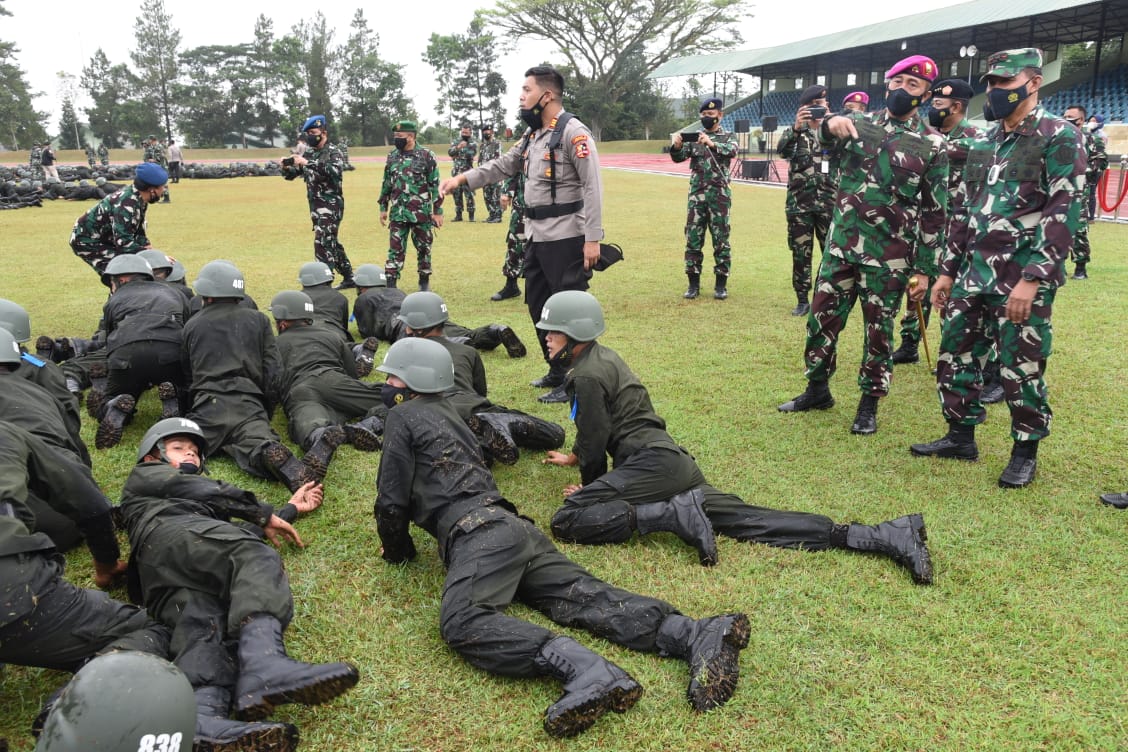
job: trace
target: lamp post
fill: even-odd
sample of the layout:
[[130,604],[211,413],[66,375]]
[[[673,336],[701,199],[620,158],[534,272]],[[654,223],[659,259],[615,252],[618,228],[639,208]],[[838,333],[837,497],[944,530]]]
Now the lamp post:
[[974,57],[978,54],[978,50],[975,45],[961,46],[960,53],[961,58],[965,57],[969,58],[968,77],[967,81],[970,85],[974,64]]

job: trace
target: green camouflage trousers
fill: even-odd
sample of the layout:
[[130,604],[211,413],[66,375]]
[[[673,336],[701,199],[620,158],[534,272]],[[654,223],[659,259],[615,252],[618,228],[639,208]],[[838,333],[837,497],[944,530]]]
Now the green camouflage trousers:
[[461,219],[465,202],[465,208],[471,218],[473,218],[475,211],[475,202],[474,191],[467,186],[463,185],[459,185],[452,193],[456,210],[456,217]]
[[706,228],[712,236],[715,274],[728,277],[730,273],[731,263],[731,248],[729,243],[731,196],[727,193],[706,194],[702,197],[692,196],[689,202],[685,230],[686,245],[685,256],[685,273],[701,275],[703,262],[703,250]]
[[385,266],[386,279],[395,280],[400,277],[405,262],[407,238],[410,231],[412,242],[416,248],[418,273],[422,276],[431,275],[431,249],[433,241],[433,224],[429,222],[419,224],[392,220],[389,224],[390,245]]
[[344,279],[352,279],[353,269],[345,250],[338,239],[340,224],[343,218],[344,207],[342,199],[339,205],[335,202],[310,202],[310,210],[314,236],[314,259],[326,264]]
[[525,241],[524,211],[519,208],[513,208],[506,238],[507,251],[502,271],[507,278],[516,279],[524,275]]
[[[907,299],[908,290],[906,286],[905,313],[900,322],[900,336],[902,341],[909,342],[919,342],[921,338],[920,334],[921,328],[916,305]],[[930,299],[932,286],[936,282],[936,278],[930,276],[925,297],[921,302],[921,310],[924,316],[924,325],[927,329],[931,315],[931,306]]]
[[[496,218],[500,218],[502,214],[501,199],[501,185],[498,183],[490,183],[482,187],[483,200],[490,219]],[[468,208],[473,212],[473,204],[471,203]]]
[[1087,264],[1091,258],[1091,250],[1088,235],[1088,222],[1082,221],[1082,226],[1075,239],[1071,252],[1072,260],[1077,264]]
[[858,385],[864,395],[884,396],[888,393],[892,375],[892,344],[894,323],[907,282],[907,272],[884,267],[852,264],[828,253],[824,253],[808,317],[805,353],[806,376],[808,380],[829,380],[836,371],[837,340],[856,301],[860,298],[864,325],[863,357],[858,377]]
[[986,411],[979,399],[982,383],[982,370],[994,345],[1000,368],[1000,375],[1011,417],[1011,436],[1015,441],[1039,440],[1049,434],[1052,414],[1048,401],[1044,375],[1047,361],[1052,349],[1052,305],[1057,290],[1042,284],[1033,302],[1029,319],[1023,324],[1012,324],[1006,317],[1007,296],[971,294],[955,289],[942,317],[940,350],[937,367],[937,385],[943,416],[948,422],[974,426],[985,421]]
[[807,211],[807,212],[787,214],[788,243],[792,256],[792,289],[798,294],[806,297],[811,287],[811,272],[814,242],[817,237],[821,253],[825,248],[830,221],[830,215],[825,211]]

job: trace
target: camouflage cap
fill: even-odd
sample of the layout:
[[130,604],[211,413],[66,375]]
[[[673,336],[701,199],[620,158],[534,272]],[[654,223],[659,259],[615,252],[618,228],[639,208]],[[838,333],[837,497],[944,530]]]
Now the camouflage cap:
[[393,131],[415,133],[417,132],[417,126],[415,122],[410,120],[400,120],[394,124]]
[[306,120],[301,129],[304,132],[313,128],[324,129],[326,126],[326,119],[324,115],[312,115]]
[[702,111],[714,109],[719,110],[723,109],[723,99],[716,97],[710,97],[702,100],[701,104],[699,108],[699,112]]
[[944,79],[935,83],[931,89],[932,96],[937,97],[955,99],[965,101],[970,100],[974,95],[974,91],[970,84],[962,79]]
[[992,76],[1007,79],[1015,78],[1024,68],[1034,68],[1041,69],[1043,58],[1042,51],[1036,48],[1021,48],[996,52],[987,59],[987,70],[979,80],[983,81]]

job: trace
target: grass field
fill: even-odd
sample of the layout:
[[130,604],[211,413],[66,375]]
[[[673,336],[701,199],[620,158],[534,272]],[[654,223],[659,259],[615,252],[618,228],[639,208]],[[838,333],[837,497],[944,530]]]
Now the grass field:
[[[637,371],[674,437],[693,452],[713,485],[741,494],[751,504],[826,513],[838,521],[874,522],[921,510],[927,519],[937,583],[924,589],[888,560],[839,551],[811,554],[721,540],[719,566],[700,568],[694,551],[665,534],[610,547],[561,546],[576,560],[617,585],[669,600],[692,617],[743,609],[754,626],[737,694],[725,708],[704,716],[692,714],[684,700],[685,664],[623,649],[582,633],[568,632],[625,668],[646,686],[646,695],[628,714],[607,716],[575,741],[554,742],[540,728],[541,713],[559,694],[556,682],[501,679],[471,668],[440,641],[437,620],[443,573],[428,535],[414,530],[421,556],[406,567],[383,564],[371,514],[378,456],[341,449],[326,481],[327,504],[298,525],[309,547],[284,552],[298,611],[287,636],[292,656],[307,660],[350,659],[361,667],[362,681],[350,694],[319,708],[283,707],[274,717],[299,724],[305,750],[510,750],[1111,750],[1128,748],[1128,681],[1124,658],[1128,515],[1099,505],[1097,493],[1128,488],[1128,380],[1124,368],[1128,230],[1105,223],[1092,228],[1091,280],[1067,284],[1056,300],[1054,354],[1048,369],[1055,429],[1042,448],[1038,480],[1026,490],[1004,492],[995,483],[1011,448],[1006,407],[996,405],[978,435],[982,460],[969,464],[911,458],[907,446],[944,433],[933,381],[924,363],[899,367],[873,437],[851,436],[861,335],[857,310],[841,340],[835,409],[808,415],[782,415],[775,406],[801,391],[804,321],[787,315],[793,306],[781,191],[746,185],[734,186],[734,268],[728,301],[683,301],[682,236],[686,183],[682,179],[606,171],[604,212],[608,238],[623,245],[627,259],[593,281],[609,322],[604,341]],[[272,178],[182,182],[172,188],[173,203],[149,209],[149,233],[157,246],[186,263],[190,279],[210,259],[231,258],[245,271],[248,292],[264,307],[276,291],[295,287],[298,267],[312,256],[303,186]],[[0,294],[30,309],[34,334],[89,336],[99,315],[105,291],[66,245],[74,219],[90,205],[58,201],[37,209],[0,212]],[[509,322],[533,346],[533,329],[520,302],[489,303],[502,281],[503,225],[449,224],[436,236],[433,285],[461,325]],[[383,261],[387,239],[375,212],[381,165],[364,161],[346,176],[347,212],[341,237],[354,264]],[[495,471],[501,490],[544,529],[574,473],[530,457]],[[31,750],[28,723],[63,674],[8,666],[0,693],[0,732],[19,750]],[[539,405],[528,382],[545,370],[537,357],[509,361],[501,350],[485,356],[494,401],[567,424],[565,407]],[[155,396],[147,395],[121,446],[95,454],[95,476],[116,500],[142,434],[160,410]],[[247,477],[228,460],[216,459],[210,471],[281,504],[283,488]],[[69,555],[71,580],[93,586],[88,553]],[[548,623],[519,605],[512,613]],[[405,278],[414,279],[415,263],[410,253]],[[936,323],[928,334],[935,357]],[[93,447],[92,423],[83,432]]]

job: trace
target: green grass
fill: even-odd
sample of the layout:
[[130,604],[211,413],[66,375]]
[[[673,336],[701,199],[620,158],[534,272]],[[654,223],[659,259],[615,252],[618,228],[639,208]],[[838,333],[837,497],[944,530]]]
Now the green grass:
[[[1124,370],[1128,230],[1108,224],[1094,226],[1091,280],[1071,283],[1057,296],[1055,352],[1048,368],[1055,430],[1042,448],[1038,480],[1028,490],[1004,492],[995,485],[1010,448],[1006,407],[994,406],[978,435],[982,460],[973,464],[913,459],[906,447],[944,432],[932,378],[923,364],[899,367],[875,437],[850,436],[861,335],[857,310],[842,337],[834,409],[809,415],[783,415],[774,408],[800,391],[804,322],[787,315],[794,304],[780,190],[735,186],[731,299],[683,301],[682,233],[686,182],[674,178],[606,171],[605,210],[608,238],[623,245],[627,260],[594,280],[609,323],[603,342],[620,353],[641,377],[674,437],[692,451],[712,483],[761,506],[822,512],[839,521],[877,521],[921,510],[928,523],[937,584],[921,589],[888,560],[837,551],[811,554],[721,540],[719,567],[701,569],[692,550],[666,534],[609,547],[561,546],[575,559],[614,584],[667,599],[692,617],[744,609],[754,627],[739,689],[728,707],[698,716],[685,704],[685,664],[619,648],[585,634],[564,630],[623,666],[646,686],[646,695],[628,714],[607,716],[575,741],[553,742],[540,729],[541,714],[560,692],[555,682],[496,678],[470,667],[443,644],[436,628],[443,573],[428,535],[415,531],[420,558],[406,567],[384,565],[371,514],[378,456],[341,449],[327,480],[327,504],[298,525],[309,547],[284,554],[298,606],[288,639],[292,655],[305,660],[352,659],[363,671],[356,690],[323,708],[284,707],[274,716],[300,725],[304,749],[329,751],[514,749],[631,750],[1082,750],[1127,748],[1124,596],[1128,515],[1099,505],[1097,493],[1127,488],[1128,382]],[[173,188],[173,204],[152,206],[148,229],[157,246],[187,263],[190,281],[208,259],[231,258],[246,272],[248,290],[263,307],[276,291],[296,286],[297,268],[312,255],[303,187],[274,178],[183,182]],[[105,292],[66,244],[73,221],[87,205],[58,201],[37,209],[0,212],[0,295],[27,305],[35,333],[87,335],[93,330]],[[452,224],[439,231],[434,250],[434,286],[462,325],[507,321],[532,345],[533,329],[519,301],[488,302],[502,282],[503,226]],[[365,161],[346,177],[348,209],[341,237],[354,263],[383,262],[387,239],[375,212],[381,164]],[[543,466],[533,455],[495,473],[505,495],[545,528],[573,471]],[[53,672],[7,666],[0,696],[0,735],[29,751],[28,725],[44,696],[66,677]],[[566,423],[564,407],[537,404],[527,383],[545,370],[537,357],[509,361],[501,350],[485,356],[494,401]],[[159,411],[156,397],[147,394],[122,446],[95,455],[95,475],[112,499],[117,497],[141,435]],[[281,503],[282,487],[250,478],[222,458],[211,463],[212,473]],[[92,586],[88,553],[69,555],[71,580]],[[512,612],[545,624],[544,618],[516,605]],[[938,331],[929,331],[934,358]]]

